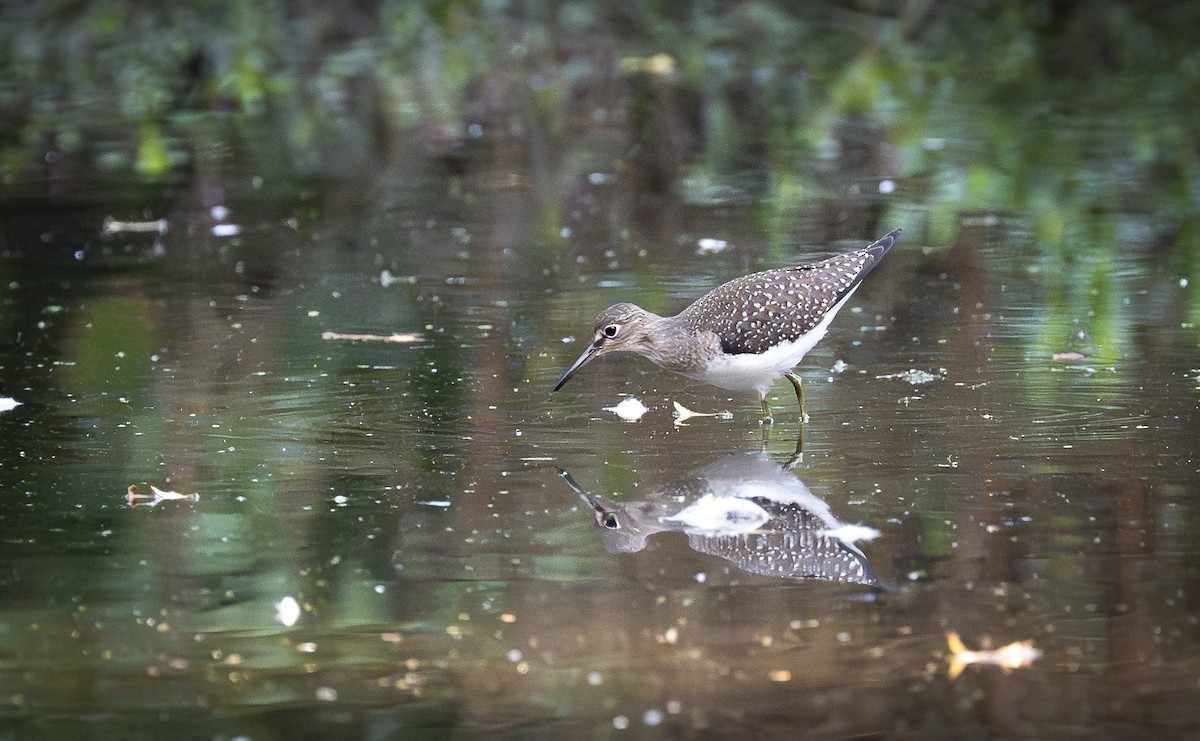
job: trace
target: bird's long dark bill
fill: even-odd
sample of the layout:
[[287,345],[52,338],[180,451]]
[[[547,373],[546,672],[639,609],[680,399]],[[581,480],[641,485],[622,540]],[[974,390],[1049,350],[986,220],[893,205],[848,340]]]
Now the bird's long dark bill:
[[565,372],[555,385],[553,391],[557,391],[585,364],[598,353],[601,348],[599,344],[592,343],[588,347],[579,357]]
[[558,468],[558,472],[560,476],[571,490],[589,507],[599,512],[603,512],[604,508],[599,500],[596,497],[585,490],[580,486],[566,470]]

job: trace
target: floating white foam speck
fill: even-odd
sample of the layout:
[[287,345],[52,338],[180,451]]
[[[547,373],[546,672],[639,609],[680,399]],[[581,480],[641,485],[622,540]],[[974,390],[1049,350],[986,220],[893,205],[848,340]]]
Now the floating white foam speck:
[[299,618],[301,613],[301,608],[295,597],[287,596],[275,603],[276,613],[276,620],[287,627],[291,627],[295,625]]
[[649,409],[641,401],[634,397],[627,397],[613,407],[605,407],[603,411],[610,411],[615,413],[622,419],[626,421],[638,421]]

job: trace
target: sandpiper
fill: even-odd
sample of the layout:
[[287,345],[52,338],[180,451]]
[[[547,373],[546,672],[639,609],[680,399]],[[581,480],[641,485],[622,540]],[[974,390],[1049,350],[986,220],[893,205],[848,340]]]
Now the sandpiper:
[[792,370],[825,335],[830,323],[869,272],[879,263],[903,231],[898,228],[864,248],[817,262],[760,272],[737,278],[710,291],[674,316],[662,317],[631,303],[618,303],[604,310],[595,321],[592,342],[554,385],[557,392],[585,363],[602,354],[621,351],[637,353],[665,369],[732,391],[756,391],[761,399],[764,424],[773,422],[766,396],[775,382],[785,376],[795,389],[802,416],[806,418],[801,378]]

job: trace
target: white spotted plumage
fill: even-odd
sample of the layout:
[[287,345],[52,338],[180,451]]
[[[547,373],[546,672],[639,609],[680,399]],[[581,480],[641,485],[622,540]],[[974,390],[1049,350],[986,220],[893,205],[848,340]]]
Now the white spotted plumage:
[[684,374],[723,389],[734,391],[756,390],[761,398],[765,397],[773,385],[788,371],[798,365],[803,358],[827,333],[830,322],[859,286],[855,285],[830,310],[826,311],[814,327],[792,340],[782,340],[761,353],[720,354],[708,360],[705,366]]
[[599,315],[594,326],[592,342],[556,383],[557,391],[581,366],[597,355],[617,351],[636,352],[663,368],[733,391],[756,391],[764,401],[771,386],[784,375],[791,377],[802,405],[799,378],[789,373],[826,334],[832,320],[853,294],[865,276],[881,261],[902,231],[897,229],[862,249],[809,264],[760,272],[738,278],[713,289],[675,316],[662,317],[629,303],[614,304]]

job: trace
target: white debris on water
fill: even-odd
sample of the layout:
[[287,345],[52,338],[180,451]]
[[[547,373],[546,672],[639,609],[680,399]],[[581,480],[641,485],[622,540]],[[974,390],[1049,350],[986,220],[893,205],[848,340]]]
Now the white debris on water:
[[908,369],[910,370],[889,374],[876,375],[876,379],[900,379],[912,385],[923,385],[945,377],[946,369],[939,369],[939,373],[935,374],[927,371],[916,369]]
[[0,412],[5,412],[10,411],[16,407],[21,405],[22,403],[11,397],[0,397]]
[[389,270],[385,269],[381,272],[379,280],[382,286],[386,288],[394,284],[416,284],[416,275],[399,276],[392,274]]
[[702,255],[719,253],[725,250],[729,246],[726,240],[705,237],[707,238],[702,238],[697,241],[697,254]]
[[230,209],[222,205],[215,205],[210,210],[210,215],[215,223],[211,228],[211,232],[213,236],[222,237],[231,237],[239,235],[242,231],[242,227],[238,224],[234,223],[229,223],[227,220],[231,214]]
[[1074,351],[1054,352],[1051,357],[1051,361],[1058,363],[1080,363],[1084,362],[1088,359],[1084,354]]
[[627,397],[613,407],[605,407],[603,411],[611,411],[625,421],[637,421],[650,409],[635,397]]
[[295,625],[299,618],[301,613],[301,607],[295,598],[291,596],[286,596],[275,604],[277,621],[287,627],[291,627]]

